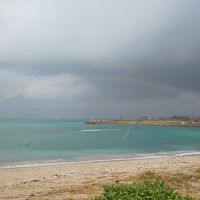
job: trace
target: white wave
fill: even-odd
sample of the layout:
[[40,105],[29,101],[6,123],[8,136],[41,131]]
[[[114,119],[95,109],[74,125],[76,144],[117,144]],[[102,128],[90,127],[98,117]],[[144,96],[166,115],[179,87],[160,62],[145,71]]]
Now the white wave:
[[94,132],[103,131],[103,129],[93,129],[89,130],[91,129],[87,130],[88,129],[84,130],[80,130],[80,131],[85,132]]
[[107,131],[118,131],[123,129],[85,129],[83,130],[79,130],[82,132],[94,132]]
[[193,155],[200,155],[200,152],[198,151],[174,151],[170,152],[164,152],[150,153],[142,154],[138,154],[134,155],[137,156],[135,157],[139,159],[142,158],[140,159],[145,158],[154,158],[165,157],[178,156],[178,157]]

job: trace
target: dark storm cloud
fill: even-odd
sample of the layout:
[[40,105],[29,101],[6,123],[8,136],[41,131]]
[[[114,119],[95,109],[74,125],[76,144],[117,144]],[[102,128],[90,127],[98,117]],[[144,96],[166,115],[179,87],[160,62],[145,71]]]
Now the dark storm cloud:
[[[30,115],[38,115],[28,106],[37,107],[49,116],[59,115],[70,117],[73,113],[75,117],[82,116],[109,116],[124,113],[130,116],[151,114],[156,115],[182,113],[186,112],[196,115],[196,106],[199,102],[195,96],[187,96],[192,92],[197,98],[200,94],[199,76],[200,72],[200,42],[199,38],[200,32],[199,12],[200,0],[177,0],[173,1],[147,0],[112,0],[106,1],[88,0],[84,1],[44,0],[19,1],[9,0],[0,2],[0,99],[2,99],[2,115],[10,114],[5,110],[12,107],[14,112],[18,104],[23,101],[22,116],[30,108]],[[179,106],[172,106],[178,102]]]

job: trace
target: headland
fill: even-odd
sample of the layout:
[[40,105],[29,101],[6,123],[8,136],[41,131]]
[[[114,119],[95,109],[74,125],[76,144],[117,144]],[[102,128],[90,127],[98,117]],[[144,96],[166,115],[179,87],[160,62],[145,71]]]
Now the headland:
[[189,117],[175,116],[176,117],[164,118],[160,117],[158,118],[146,117],[142,117],[134,119],[126,119],[122,118],[116,119],[91,119],[87,121],[86,120],[86,124],[121,124],[144,125],[148,125],[167,126],[173,126],[192,127],[200,127],[200,118]]

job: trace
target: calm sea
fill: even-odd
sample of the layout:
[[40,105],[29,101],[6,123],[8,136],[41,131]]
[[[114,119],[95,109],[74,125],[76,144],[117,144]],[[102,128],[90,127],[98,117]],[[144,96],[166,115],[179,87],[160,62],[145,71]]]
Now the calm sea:
[[84,124],[85,120],[29,120],[4,120],[0,119],[0,167],[26,166],[41,165],[74,161],[87,161],[94,160],[117,159],[143,157],[166,156],[175,155],[196,154],[200,153],[200,128],[179,127],[161,126],[137,125],[126,125],[108,124],[90,125]]

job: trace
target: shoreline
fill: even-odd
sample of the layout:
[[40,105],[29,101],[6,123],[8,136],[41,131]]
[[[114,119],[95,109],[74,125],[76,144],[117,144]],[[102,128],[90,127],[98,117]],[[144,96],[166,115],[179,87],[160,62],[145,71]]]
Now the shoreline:
[[27,161],[17,164],[12,164],[4,166],[0,166],[0,171],[6,169],[14,169],[33,168],[42,167],[66,165],[71,164],[98,163],[111,162],[139,160],[150,159],[168,158],[179,157],[196,156],[200,156],[200,152],[193,152],[187,151],[189,152],[175,152],[171,154],[168,154],[168,152],[155,153],[149,154],[140,154],[145,156],[135,156],[135,157],[132,155],[121,155],[121,157],[112,158],[108,158],[84,160],[76,160],[78,161],[70,160],[60,160],[62,161],[54,160],[34,161],[33,162],[29,161]]
[[[177,174],[184,174],[194,176],[195,171],[200,168],[200,155],[185,155],[183,156],[169,156],[153,158],[143,158],[115,160],[88,162],[79,162],[48,166],[2,169],[0,171],[0,187],[1,191],[0,195],[0,199],[14,199],[18,198],[23,200],[28,199],[70,199],[74,199],[85,200],[90,198],[102,191],[103,185],[107,183],[111,183],[118,181],[130,182],[134,181],[136,176],[147,171],[153,171],[167,177],[170,176],[174,177]],[[200,189],[194,191],[194,195],[199,195]],[[182,191],[184,193],[191,191]],[[183,189],[182,185],[179,190]]]

